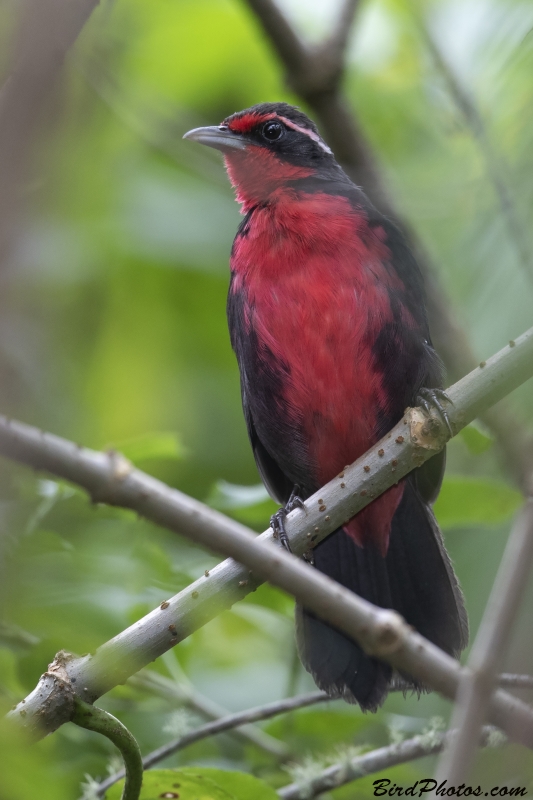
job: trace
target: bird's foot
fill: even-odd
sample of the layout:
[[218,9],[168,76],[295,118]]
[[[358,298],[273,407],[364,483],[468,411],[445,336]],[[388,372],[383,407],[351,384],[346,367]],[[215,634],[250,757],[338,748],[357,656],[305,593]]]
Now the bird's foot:
[[305,504],[303,500],[299,495],[301,487],[299,485],[295,485],[292,491],[288,501],[284,508],[287,514],[298,508],[306,512]]
[[445,424],[452,438],[454,434],[452,429],[449,417],[447,412],[441,401],[443,400],[453,405],[453,401],[443,389],[435,388],[434,389],[422,388],[419,392],[416,401],[418,406],[422,407],[429,415],[432,408],[436,410],[438,414]]
[[270,523],[274,533],[274,537],[278,539],[280,543],[288,552],[292,552],[285,526],[285,519],[288,513],[285,508],[281,508],[276,513],[271,516]]
[[270,525],[273,529],[274,535],[288,552],[292,552],[285,526],[285,520],[288,514],[297,508],[306,511],[303,499],[298,494],[300,487],[296,485],[294,488],[286,505],[271,516]]

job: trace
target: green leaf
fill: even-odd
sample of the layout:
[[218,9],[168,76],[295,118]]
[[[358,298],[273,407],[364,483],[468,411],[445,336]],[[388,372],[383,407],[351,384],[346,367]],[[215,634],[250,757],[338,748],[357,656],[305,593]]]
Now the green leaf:
[[247,486],[232,484],[223,480],[219,480],[214,484],[206,501],[210,506],[229,514],[242,523],[252,526],[267,526],[270,517],[279,507],[270,499],[265,487],[261,484]]
[[434,507],[435,513],[440,524],[444,528],[482,524],[495,524],[508,520],[523,502],[522,495],[504,483],[484,478],[472,478],[465,476],[450,476],[445,479],[439,496]]
[[[191,767],[180,769],[152,770],[145,772],[140,796],[140,800],[159,800],[159,798],[178,798],[182,800],[276,800],[277,794],[271,787],[249,774],[202,767]],[[105,796],[105,800],[120,800],[123,786],[123,780],[113,786]]]
[[233,484],[223,480],[219,480],[213,487],[207,501],[211,506],[220,510],[232,510],[252,507],[269,500],[269,496],[263,484],[258,484],[247,486]]
[[330,748],[347,742],[351,742],[370,726],[374,731],[379,729],[379,721],[374,717],[353,714],[352,709],[340,706],[335,708],[323,707],[303,709],[290,715],[276,718],[266,724],[265,730],[271,735],[289,743],[291,748],[299,752],[312,752],[324,747],[324,742]]
[[[199,770],[193,775],[185,775],[182,770],[153,770],[144,773],[143,782],[139,800],[157,800],[161,798],[180,798],[180,800],[233,800],[232,796],[218,786],[211,780],[203,774],[203,770]],[[112,787],[105,795],[105,800],[121,800],[124,781],[120,781]]]
[[167,432],[161,432],[157,433],[149,433],[118,443],[114,448],[135,464],[148,459],[167,459],[178,460],[182,458],[184,454],[184,450],[175,433]]
[[472,423],[462,429],[459,435],[462,438],[470,452],[475,455],[479,455],[489,449],[492,445],[494,440],[487,431],[476,423]]
[[26,527],[26,533],[31,534],[39,527],[45,518],[60,501],[69,499],[76,494],[85,494],[76,487],[72,487],[63,481],[44,479],[37,482],[37,492],[43,499],[39,504],[28,521]]
[[278,796],[274,789],[264,782],[247,773],[223,770],[212,768],[203,768],[199,770],[195,768],[186,768],[181,771],[191,776],[200,775],[210,779],[219,787],[227,792],[230,796],[236,800],[277,800]]

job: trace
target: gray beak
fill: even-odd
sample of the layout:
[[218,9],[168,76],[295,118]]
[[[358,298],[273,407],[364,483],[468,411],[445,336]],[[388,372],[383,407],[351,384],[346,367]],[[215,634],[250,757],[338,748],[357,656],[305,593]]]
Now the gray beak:
[[183,138],[192,140],[210,147],[223,151],[231,149],[238,149],[242,150],[246,149],[247,143],[239,134],[233,133],[225,126],[210,126],[193,129],[184,134]]

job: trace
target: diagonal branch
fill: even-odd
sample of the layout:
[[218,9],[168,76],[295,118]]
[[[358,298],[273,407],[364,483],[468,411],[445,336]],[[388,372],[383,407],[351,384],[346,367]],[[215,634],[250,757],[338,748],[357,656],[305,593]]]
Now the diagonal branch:
[[[152,670],[142,670],[128,679],[128,685],[157,695],[167,701],[175,701],[179,704],[190,708],[201,715],[215,722],[227,717],[229,712],[214,701],[202,694],[193,685],[179,683],[175,680],[171,680]],[[284,743],[255,726],[250,724],[244,724],[234,730],[235,735],[261,749],[277,759],[287,758],[288,749]]]
[[248,0],[248,5],[260,20],[265,31],[270,38],[275,49],[280,59],[285,66],[287,70],[296,74],[303,70],[307,64],[309,56],[308,50],[276,4],[270,0]]
[[[355,757],[343,763],[333,765],[324,770],[318,775],[304,782],[290,784],[278,790],[278,796],[283,800],[307,800],[342,786],[372,773],[379,773],[392,767],[441,752],[451,734],[441,734],[429,732],[406,740],[398,744],[389,745]],[[417,797],[438,787],[433,779],[424,779],[417,784]],[[482,746],[493,746],[492,741],[495,730],[487,726],[483,729]],[[383,792],[383,796],[389,796],[389,790],[394,791],[390,780],[383,779],[378,789]],[[503,744],[505,740],[500,736],[500,740],[496,739],[496,744]]]
[[[75,695],[90,703],[167,650],[257,586],[260,580],[268,580],[297,598],[299,602],[359,642],[368,653],[382,659],[453,700],[462,674],[458,663],[409,628],[397,614],[371,605],[293,556],[271,545],[271,530],[256,538],[247,528],[137,470],[119,454],[96,453],[19,423],[0,420],[0,453],[38,468],[47,470],[83,486],[96,501],[132,508],[144,517],[235,559],[225,562],[98,649],[94,655],[77,658],[60,652],[33,692],[10,714],[36,735],[51,732],[70,718]],[[304,510],[293,511],[287,518],[287,529],[294,553],[301,554],[352,517],[373,499],[440,450],[448,437],[445,427],[436,416],[427,417],[420,409],[408,409],[403,420],[380,442],[307,501]],[[479,414],[533,374],[533,328],[449,389],[451,404],[447,410],[455,433]],[[517,740],[533,747],[533,715],[528,706],[499,689],[492,695],[489,718]]]
[[533,256],[529,234],[515,201],[507,177],[508,169],[502,154],[494,147],[482,117],[472,96],[460,83],[424,22],[419,18],[419,26],[425,43],[447,87],[448,91],[472,136],[477,143],[485,165],[485,169],[499,203],[508,230],[509,240],[516,251],[519,264],[529,282],[533,282]]
[[497,672],[505,655],[512,626],[527,584],[533,559],[533,499],[529,499],[515,524],[505,550],[477,636],[471,651],[467,666],[468,670],[461,680],[451,725],[457,731],[449,741],[436,773],[438,784],[446,778],[454,786],[466,780],[476,752],[489,698],[497,681]]
[[336,25],[333,32],[323,46],[332,49],[336,53],[336,57],[339,62],[341,73],[344,65],[345,54],[355,17],[360,5],[360,0],[345,0],[341,6]]

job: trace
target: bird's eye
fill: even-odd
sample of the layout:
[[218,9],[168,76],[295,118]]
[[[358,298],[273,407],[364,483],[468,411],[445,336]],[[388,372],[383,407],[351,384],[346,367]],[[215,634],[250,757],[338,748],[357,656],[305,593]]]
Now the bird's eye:
[[281,123],[274,121],[267,121],[263,126],[261,131],[262,135],[267,141],[272,142],[277,141],[283,136],[284,129]]

